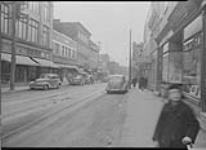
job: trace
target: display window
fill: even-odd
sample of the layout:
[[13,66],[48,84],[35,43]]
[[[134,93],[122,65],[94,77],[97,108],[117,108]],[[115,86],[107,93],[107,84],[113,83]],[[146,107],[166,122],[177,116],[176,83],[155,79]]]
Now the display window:
[[198,98],[200,98],[200,91],[201,93],[200,86],[200,81],[201,65],[200,67],[201,61],[201,49],[200,44],[201,34],[198,34],[192,37],[188,40],[184,42],[183,59],[183,81],[185,86],[184,88],[185,92],[186,92],[192,96]]
[[162,65],[162,78],[163,82],[168,82],[168,75],[169,71],[168,73],[169,58],[169,53],[165,53],[163,56]]

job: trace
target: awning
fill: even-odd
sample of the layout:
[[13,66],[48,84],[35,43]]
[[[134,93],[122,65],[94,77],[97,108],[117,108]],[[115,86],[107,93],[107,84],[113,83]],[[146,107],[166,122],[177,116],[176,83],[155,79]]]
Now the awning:
[[54,63],[51,61],[43,59],[37,58],[32,58],[40,64],[40,66],[47,67],[55,68],[59,68],[59,66],[58,66]]
[[32,60],[28,57],[20,56],[17,55],[16,58],[16,64],[26,65],[31,66],[39,66],[39,64],[38,64]]
[[56,65],[60,67],[61,68],[65,68],[78,70],[78,67],[69,65],[56,63]]
[[[21,65],[34,66],[39,66],[39,64],[38,64],[28,57],[19,55],[16,55],[16,64],[19,65],[17,64]],[[2,53],[1,57],[2,55],[1,59],[5,61],[11,62],[11,54]]]
[[6,61],[11,62],[11,54],[1,53],[1,59],[2,61]]

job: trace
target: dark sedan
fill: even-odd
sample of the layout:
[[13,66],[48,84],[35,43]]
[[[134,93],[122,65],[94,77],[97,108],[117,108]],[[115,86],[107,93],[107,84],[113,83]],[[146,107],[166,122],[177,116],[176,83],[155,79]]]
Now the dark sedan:
[[111,75],[109,78],[106,89],[107,93],[111,93],[113,92],[118,93],[116,92],[126,93],[128,90],[128,84],[124,75]]

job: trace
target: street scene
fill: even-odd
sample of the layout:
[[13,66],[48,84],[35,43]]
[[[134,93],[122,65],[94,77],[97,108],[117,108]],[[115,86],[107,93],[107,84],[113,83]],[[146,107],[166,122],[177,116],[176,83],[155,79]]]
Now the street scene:
[[0,69],[1,139],[0,144],[2,148],[19,147],[115,147],[184,148],[190,150],[206,149],[206,70],[205,66],[206,60],[206,0],[189,0],[184,2],[173,1],[145,2],[95,2],[15,1],[0,1]]

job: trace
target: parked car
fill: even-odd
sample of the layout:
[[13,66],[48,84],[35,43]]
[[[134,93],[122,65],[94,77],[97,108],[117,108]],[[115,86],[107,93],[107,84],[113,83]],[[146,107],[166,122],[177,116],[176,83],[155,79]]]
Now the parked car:
[[74,77],[73,77],[70,82],[71,85],[84,85],[86,82],[86,80],[84,76],[82,75],[78,75]]
[[128,83],[124,75],[111,75],[108,80],[107,87],[106,85],[106,90],[108,94],[113,92],[117,92],[126,93],[128,90]]
[[32,89],[42,89],[47,90],[51,88],[60,88],[61,84],[62,84],[60,78],[57,74],[50,73],[46,73],[39,76],[41,77],[39,78],[34,81],[30,82],[29,86],[31,90]]

